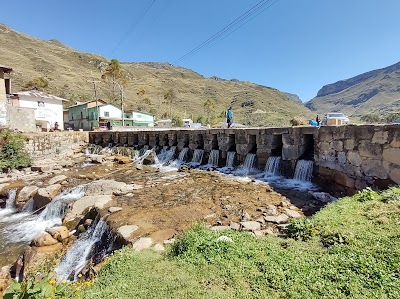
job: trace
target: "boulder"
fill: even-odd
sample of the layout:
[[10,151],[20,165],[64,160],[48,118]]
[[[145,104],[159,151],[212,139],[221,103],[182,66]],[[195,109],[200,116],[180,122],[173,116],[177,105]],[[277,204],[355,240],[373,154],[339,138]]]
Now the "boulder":
[[158,252],[164,252],[165,250],[164,246],[162,244],[158,243],[154,245],[153,249]]
[[136,251],[140,251],[145,249],[150,248],[153,243],[152,239],[150,238],[149,238],[144,237],[140,238],[134,242],[132,244],[133,249]]
[[114,213],[122,210],[122,208],[120,207],[111,207],[108,209],[109,213]]
[[270,222],[278,224],[288,223],[287,222],[289,218],[288,216],[284,214],[281,214],[277,216],[265,216],[264,218],[266,222]]
[[34,196],[33,198],[36,208],[40,208],[46,205],[54,199],[54,198],[59,192],[61,188],[61,184],[54,184],[56,185],[51,185],[45,188],[40,188]]
[[53,245],[58,243],[58,241],[54,238],[47,232],[42,232],[34,236],[34,237],[31,242],[31,246],[33,246],[40,247]]
[[112,180],[97,180],[88,185],[87,189],[86,187],[85,195],[111,195],[115,193],[121,194],[123,193],[127,193],[133,190],[133,186],[127,184],[123,182],[120,182]]
[[116,156],[113,160],[119,164],[131,164],[133,162],[132,159],[126,156]]
[[259,222],[255,221],[243,221],[239,223],[242,225],[242,230],[247,231],[251,231],[260,230],[261,228],[261,224]]
[[63,175],[60,175],[56,176],[50,179],[48,183],[49,185],[53,185],[59,183],[60,183],[68,178],[66,177],[68,176]]
[[322,202],[327,203],[333,202],[337,200],[337,198],[333,196],[332,197],[329,193],[323,192],[314,192],[310,191],[309,193],[316,199]]
[[152,152],[145,157],[144,158],[142,164],[145,165],[150,165],[155,164],[155,156],[156,154]]
[[65,222],[68,222],[72,220],[78,216],[83,214],[84,211],[90,207],[91,207],[95,206],[99,208],[103,208],[106,204],[112,200],[112,196],[110,195],[91,195],[89,196],[84,196],[81,198],[77,200],[72,204],[72,208],[67,213],[64,219]]
[[53,238],[60,242],[65,239],[69,237],[69,230],[64,226],[60,226],[58,227],[48,228],[47,227],[45,231],[50,234]]
[[118,232],[124,239],[129,241],[130,235],[134,232],[139,229],[139,227],[135,225],[125,225],[118,228]]
[[103,155],[99,155],[91,154],[93,155],[89,155],[88,157],[91,163],[101,164],[105,161],[105,157]]
[[30,185],[32,186],[26,186],[21,189],[17,196],[16,200],[16,204],[18,208],[23,208],[23,207],[29,200],[35,196],[39,189],[37,186],[36,186]]
[[301,218],[302,216],[299,212],[289,209],[285,208],[284,211],[285,214],[291,218]]

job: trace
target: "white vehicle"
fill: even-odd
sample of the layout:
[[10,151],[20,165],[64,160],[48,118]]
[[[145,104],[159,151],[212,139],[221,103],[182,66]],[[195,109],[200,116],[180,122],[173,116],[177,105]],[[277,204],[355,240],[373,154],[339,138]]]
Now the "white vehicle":
[[332,113],[327,113],[322,120],[322,125],[344,125],[349,123],[350,122],[349,118],[342,113],[336,112],[330,112]]

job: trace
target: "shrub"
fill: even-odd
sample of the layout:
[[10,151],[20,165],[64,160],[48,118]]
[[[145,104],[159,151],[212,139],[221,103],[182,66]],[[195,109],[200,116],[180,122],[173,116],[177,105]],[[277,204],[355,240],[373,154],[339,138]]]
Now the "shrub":
[[386,203],[396,201],[400,201],[400,189],[398,188],[393,187],[386,190],[381,193],[381,200]]
[[5,129],[0,132],[0,139],[2,142],[2,146],[0,150],[0,168],[4,170],[25,167],[31,166],[31,159],[29,155],[25,150],[24,146],[25,146],[26,137],[21,134],[12,132],[11,130]]
[[320,239],[321,243],[326,247],[330,247],[334,245],[339,245],[339,244],[343,245],[347,245],[351,243],[354,239],[354,235],[352,233],[346,234],[345,234],[338,232],[325,232],[321,234]]
[[315,235],[316,231],[313,224],[309,219],[305,218],[301,218],[299,219],[292,219],[289,221],[289,225],[286,227],[285,231],[288,237],[298,240],[302,240],[305,241],[309,239],[313,236]]
[[304,118],[296,116],[295,118],[294,116],[294,118],[290,120],[291,125],[294,126],[306,125],[308,124],[307,120],[304,119]]
[[362,202],[381,199],[381,197],[377,192],[373,190],[369,187],[367,187],[367,188],[358,192],[354,197],[357,201]]

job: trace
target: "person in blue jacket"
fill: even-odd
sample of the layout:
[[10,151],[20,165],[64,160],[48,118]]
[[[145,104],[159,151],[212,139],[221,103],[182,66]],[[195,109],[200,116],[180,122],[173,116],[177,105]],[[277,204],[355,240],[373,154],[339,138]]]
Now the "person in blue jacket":
[[233,114],[232,107],[229,107],[226,113],[227,122],[228,128],[230,128],[232,124],[233,120]]

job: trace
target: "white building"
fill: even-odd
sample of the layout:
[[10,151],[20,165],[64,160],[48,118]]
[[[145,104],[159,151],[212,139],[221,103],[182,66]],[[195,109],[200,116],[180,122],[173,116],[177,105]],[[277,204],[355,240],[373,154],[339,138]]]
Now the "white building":
[[34,109],[35,113],[35,118],[36,126],[41,129],[47,131],[54,128],[56,123],[58,123],[58,127],[60,130],[64,130],[63,111],[63,102],[67,102],[68,100],[36,90],[32,90],[28,91],[23,91],[15,93],[13,94],[17,96],[13,98],[11,105],[16,106],[23,108],[29,108]]

